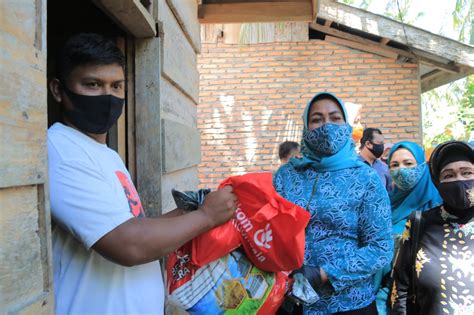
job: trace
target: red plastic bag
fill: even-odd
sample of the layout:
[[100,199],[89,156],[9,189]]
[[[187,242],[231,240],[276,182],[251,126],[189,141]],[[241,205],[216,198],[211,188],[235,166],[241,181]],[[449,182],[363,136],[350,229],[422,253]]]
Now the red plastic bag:
[[220,188],[231,184],[240,204],[232,220],[201,235],[192,241],[192,260],[194,264],[201,266],[225,255],[241,245],[250,261],[258,268],[267,271],[289,271],[301,267],[304,258],[305,228],[311,215],[302,208],[286,200],[277,193],[272,185],[272,173],[251,173],[240,176],[234,176],[227,179],[220,184]]
[[168,296],[171,303],[193,315],[222,314],[257,314],[262,315],[275,314],[281,304],[288,289],[292,285],[287,272],[280,272],[274,273],[262,271],[255,267],[251,263],[241,251],[234,251],[209,264],[200,267],[192,264],[190,242],[168,256],[167,267],[167,280]]

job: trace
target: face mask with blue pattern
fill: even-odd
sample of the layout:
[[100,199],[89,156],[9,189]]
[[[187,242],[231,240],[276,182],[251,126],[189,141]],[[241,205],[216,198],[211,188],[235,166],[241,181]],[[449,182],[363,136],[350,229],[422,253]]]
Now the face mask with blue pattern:
[[352,129],[349,124],[341,124],[327,123],[318,128],[310,130],[305,130],[303,134],[303,140],[308,149],[318,156],[330,156],[338,153],[345,144],[351,139]]
[[423,163],[413,168],[401,168],[393,170],[390,170],[390,174],[394,182],[399,189],[403,191],[409,191],[418,183],[422,176],[424,170],[426,166],[426,163]]

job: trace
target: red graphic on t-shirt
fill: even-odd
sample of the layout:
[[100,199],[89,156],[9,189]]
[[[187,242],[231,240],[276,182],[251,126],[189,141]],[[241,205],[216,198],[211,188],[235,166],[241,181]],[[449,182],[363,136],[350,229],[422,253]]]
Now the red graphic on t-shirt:
[[133,184],[129,179],[127,175],[120,171],[115,172],[123,188],[128,201],[131,213],[136,217],[143,217],[144,213],[139,196]]

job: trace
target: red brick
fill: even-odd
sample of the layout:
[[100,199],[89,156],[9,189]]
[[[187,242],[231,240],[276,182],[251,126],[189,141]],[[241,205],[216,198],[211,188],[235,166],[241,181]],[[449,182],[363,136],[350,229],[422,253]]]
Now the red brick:
[[[392,142],[404,139],[420,141],[419,85],[416,65],[396,63],[389,59],[317,40],[302,43],[275,43],[247,46],[227,45],[221,42],[214,44],[203,44],[202,54],[198,58],[198,67],[201,75],[200,90],[200,104],[198,108],[198,127],[201,133],[202,149],[202,162],[199,166],[200,186],[215,187],[224,178],[231,175],[257,171],[272,171],[278,169],[277,147],[279,142],[289,139],[299,141],[302,127],[301,114],[308,99],[317,92],[324,90],[334,92],[345,101],[363,104],[362,121],[365,125],[376,125],[382,128]],[[222,107],[220,96],[234,96],[234,103],[231,109]],[[248,139],[255,143],[255,147],[247,148]],[[252,154],[250,162],[245,154]]]

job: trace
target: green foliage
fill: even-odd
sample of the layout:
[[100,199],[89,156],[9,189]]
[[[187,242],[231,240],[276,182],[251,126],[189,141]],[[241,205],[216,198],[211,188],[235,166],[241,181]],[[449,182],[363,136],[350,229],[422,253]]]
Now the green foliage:
[[[449,140],[455,139],[462,140],[474,140],[474,76],[471,76],[421,94],[423,133],[424,145],[428,147],[434,142],[439,143]],[[474,0],[443,0],[452,2],[452,23],[453,29],[457,32],[459,41],[474,45]],[[384,15],[391,18],[411,25],[415,24],[420,17],[424,16],[425,12],[413,12],[412,5],[414,0],[380,0],[385,2],[385,10]],[[360,8],[367,9],[372,1],[358,0],[342,0],[342,2]],[[442,23],[438,32],[443,33]],[[429,5],[437,5],[433,3]]]

